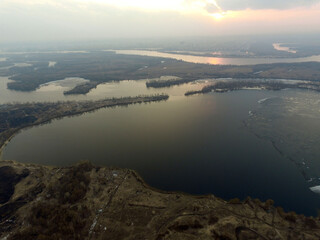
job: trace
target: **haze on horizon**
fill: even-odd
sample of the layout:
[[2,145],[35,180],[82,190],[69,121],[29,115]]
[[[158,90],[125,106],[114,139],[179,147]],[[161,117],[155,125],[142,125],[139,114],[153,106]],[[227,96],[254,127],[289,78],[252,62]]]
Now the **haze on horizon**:
[[166,0],[159,1],[147,0],[137,0],[133,1],[127,0],[0,0],[0,28],[1,36],[0,43],[12,42],[35,41],[78,40],[92,40],[122,38],[147,38],[197,36],[209,36],[267,34],[289,34],[320,33],[320,0],[284,0],[280,1],[272,0]]

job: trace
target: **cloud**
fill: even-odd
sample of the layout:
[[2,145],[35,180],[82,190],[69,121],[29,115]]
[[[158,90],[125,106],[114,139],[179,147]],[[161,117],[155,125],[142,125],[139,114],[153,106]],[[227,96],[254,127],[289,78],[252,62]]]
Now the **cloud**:
[[249,9],[254,10],[284,10],[302,7],[310,7],[320,2],[320,0],[184,0],[184,3],[189,6],[201,6],[201,8],[209,13],[213,13],[231,11],[236,11]]
[[202,35],[212,28],[210,22],[205,20],[200,16],[189,15],[171,11],[146,11],[134,8],[121,8],[105,4],[83,2],[79,5],[79,1],[67,0],[64,2],[60,0],[55,1],[51,0],[36,0],[23,2],[22,0],[4,0],[6,4],[3,4],[0,8],[0,31],[1,35],[0,42],[39,41],[74,40],[90,40],[116,38],[155,38],[173,36],[173,37],[191,35]]
[[320,0],[216,0],[216,1],[221,8],[225,10],[234,10],[255,9],[287,9],[304,6],[310,6],[312,5],[320,2]]
[[212,13],[219,12],[222,10],[214,4],[210,3],[208,3],[207,5],[206,3],[205,9],[208,13]]
[[[108,4],[103,0],[0,0],[0,31],[1,35],[0,42],[75,40],[82,40],[120,38],[152,38],[186,36],[199,36],[235,34],[255,34],[259,32],[306,32],[319,32],[320,12],[320,4],[313,7],[293,8],[299,6],[306,6],[320,1],[316,0],[305,1],[287,0],[270,1],[253,0],[170,0],[179,3],[185,2],[181,9],[169,10],[158,9],[148,10],[135,7],[120,7],[116,5]],[[230,16],[227,12],[221,22],[217,21],[209,13],[223,12],[230,10]],[[287,11],[277,10],[292,7]],[[249,8],[253,10],[236,11]],[[273,10],[264,10],[266,9],[277,8]]]

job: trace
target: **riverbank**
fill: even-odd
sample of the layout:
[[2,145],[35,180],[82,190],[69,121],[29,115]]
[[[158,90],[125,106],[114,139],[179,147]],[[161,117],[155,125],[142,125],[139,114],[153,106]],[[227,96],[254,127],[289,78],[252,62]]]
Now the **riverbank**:
[[125,106],[133,104],[137,104],[161,101],[167,100],[170,96],[162,94],[160,95],[142,96],[106,99],[94,101],[72,101],[66,102],[44,103],[30,103],[8,104],[0,105],[0,155],[4,147],[16,133],[25,128],[46,123],[54,119],[82,114],[88,112],[107,107]]
[[208,93],[213,91],[215,92],[222,93],[230,91],[245,90],[251,89],[256,90],[270,90],[274,91],[286,89],[302,89],[315,91],[320,92],[320,82],[302,81],[298,81],[274,80],[232,80],[230,81],[220,81],[213,83],[215,84],[210,84],[197,91],[189,91],[184,94],[187,96],[198,94],[203,94]]
[[234,198],[228,202],[212,195],[202,196],[194,196],[182,193],[161,191],[148,186],[134,170],[105,167],[98,167],[86,162],[69,167],[57,168],[31,164],[23,164],[12,161],[0,161],[0,192],[6,191],[6,195],[1,195],[0,208],[2,218],[0,222],[0,238],[13,239],[55,238],[70,239],[76,238],[81,239],[136,239],[261,239],[320,239],[320,225],[319,218],[307,217],[290,212],[286,214],[280,207],[274,207],[272,200],[262,202],[248,198],[243,201]]

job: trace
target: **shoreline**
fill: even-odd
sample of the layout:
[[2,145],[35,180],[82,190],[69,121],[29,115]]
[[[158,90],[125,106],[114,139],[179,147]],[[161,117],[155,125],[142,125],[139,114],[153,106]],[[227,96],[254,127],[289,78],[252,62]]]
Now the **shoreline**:
[[2,158],[3,156],[3,152],[5,148],[13,138],[14,137],[19,133],[19,131],[15,133],[8,138],[0,147],[0,161],[6,161]]
[[[169,96],[164,94],[158,95],[142,96],[132,97],[118,98],[106,99],[94,101],[80,101],[49,103],[29,103],[7,104],[7,109],[1,109],[0,113],[10,111],[18,112],[19,116],[35,117],[36,121],[29,123],[20,123],[20,126],[4,129],[0,134],[0,136],[9,133],[9,136],[1,140],[0,145],[0,159],[2,159],[2,153],[5,147],[16,134],[20,131],[27,128],[42,125],[40,124],[45,124],[53,120],[62,118],[67,117],[75,116],[90,112],[104,108],[116,107],[121,106],[126,106],[136,104],[165,101],[168,100]],[[32,114],[25,115],[24,110],[27,107],[33,110]],[[5,125],[8,120],[5,115],[4,119],[0,119]],[[37,110],[42,110],[42,112],[38,113]]]
[[204,86],[201,90],[189,91],[184,94],[186,96],[190,96],[198,94],[204,94],[212,92],[223,93],[232,91],[247,90],[260,90],[277,91],[287,89],[291,89],[308,90],[313,91],[320,92],[320,83],[312,82],[305,82],[289,83],[285,81],[269,81],[264,81],[240,80],[232,81],[227,82],[223,81],[219,81],[215,83]]

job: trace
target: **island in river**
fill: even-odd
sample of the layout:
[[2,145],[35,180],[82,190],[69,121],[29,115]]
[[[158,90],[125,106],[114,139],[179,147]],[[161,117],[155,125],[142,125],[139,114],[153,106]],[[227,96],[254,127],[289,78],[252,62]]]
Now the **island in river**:
[[64,95],[70,95],[85,94],[87,93],[94,88],[96,88],[98,84],[97,82],[90,81],[90,82],[78,85],[73,88],[69,90],[64,92]]

